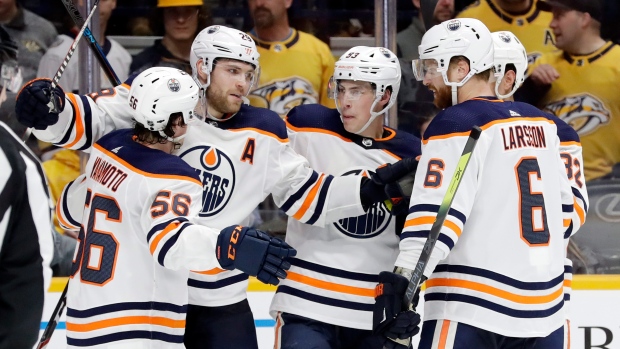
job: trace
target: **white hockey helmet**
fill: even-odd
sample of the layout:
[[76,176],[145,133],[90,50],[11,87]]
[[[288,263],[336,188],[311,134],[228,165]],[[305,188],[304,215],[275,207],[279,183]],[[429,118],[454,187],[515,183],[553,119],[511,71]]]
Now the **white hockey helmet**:
[[[378,47],[357,46],[350,49],[343,54],[335,64],[334,74],[330,80],[328,95],[336,101],[336,106],[339,112],[341,112],[341,107],[337,98],[338,90],[338,80],[344,80],[363,81],[370,82],[376,88],[375,93],[375,99],[370,108],[370,112],[371,116],[367,123],[356,133],[363,133],[376,117],[386,112],[396,101],[400,87],[401,77],[401,70],[399,62],[395,54],[386,48]],[[381,99],[388,87],[391,87],[391,96],[389,101],[381,111],[375,113],[373,110],[375,106]]]
[[[515,35],[509,31],[500,31],[491,33],[494,46],[494,74],[496,79],[495,92],[498,98],[504,99],[512,96],[525,80],[525,74],[527,70],[528,62],[527,52],[524,47]],[[506,95],[499,94],[499,86],[504,75],[508,64],[513,64],[516,70],[516,76],[515,83],[511,91]]]
[[254,66],[256,70],[252,79],[248,93],[252,86],[258,84],[259,72],[259,56],[254,40],[247,34],[236,29],[218,25],[213,25],[204,29],[197,35],[192,44],[190,52],[190,63],[192,67],[192,74],[194,79],[201,89],[206,89],[210,83],[210,76],[206,84],[202,84],[198,78],[197,63],[201,59],[203,62],[202,70],[209,76],[213,69],[214,60],[218,58],[227,58],[242,61],[250,64]]
[[[429,68],[429,61],[433,63],[431,69],[436,69],[436,73],[441,73],[445,84],[452,87],[452,95],[453,105],[457,103],[456,96],[457,87],[463,86],[472,76],[492,68],[494,56],[493,49],[493,42],[490,31],[480,20],[471,18],[461,18],[445,21],[432,27],[425,33],[418,48],[420,58],[412,61],[413,70],[417,80],[422,81]],[[469,60],[470,72],[459,82],[449,82],[447,72],[452,57],[463,56]]]
[[193,118],[194,109],[198,101],[199,90],[191,76],[179,69],[166,67],[153,67],[142,72],[133,80],[128,97],[129,105],[134,111],[133,116],[135,121],[151,131],[158,131],[161,136],[171,141],[178,141],[183,137],[171,138],[163,132],[168,124],[171,114],[182,113],[183,119],[186,124]]

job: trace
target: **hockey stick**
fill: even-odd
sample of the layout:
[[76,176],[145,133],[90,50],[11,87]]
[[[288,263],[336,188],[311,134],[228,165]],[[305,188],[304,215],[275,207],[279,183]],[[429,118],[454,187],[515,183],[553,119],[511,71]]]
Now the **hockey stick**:
[[69,281],[68,281],[63,291],[51,317],[43,333],[37,346],[37,349],[43,349],[48,345],[52,335],[59,321],[63,311],[66,305],[66,296],[68,289]]
[[87,28],[87,24],[88,22],[95,12],[97,8],[99,0],[95,0],[94,6],[88,16],[86,21],[80,30],[80,31],[74,40],[68,52],[58,70],[52,80],[50,91],[50,102],[48,105],[50,108],[50,112],[57,113],[59,112],[57,102],[58,104],[57,100],[54,96],[53,91],[56,87],[58,85],[59,81],[75,51],[82,35]]
[[[457,167],[442,201],[440,205],[434,222],[429,233],[429,237],[426,241],[414,270],[399,268],[400,274],[409,278],[409,283],[405,293],[403,302],[405,311],[410,308],[417,290],[420,285],[423,276],[423,272],[429,260],[440,233],[440,231],[447,216],[472,154],[478,139],[482,131],[478,126],[474,126],[470,133],[461,156],[458,162]],[[404,346],[409,347],[411,339],[402,339],[392,340]]]
[[[115,72],[98,42],[97,42],[90,29],[87,26],[83,33],[83,34],[88,40],[90,46],[93,50],[98,61],[110,82],[115,86],[122,84]],[[86,22],[82,17],[78,9],[73,4],[72,0],[62,0],[63,4],[72,18],[77,27],[83,27]],[[97,4],[99,0],[96,1]]]
[[423,23],[426,30],[429,30],[434,24],[434,12],[438,2],[438,0],[420,0],[420,9],[422,16]]
[[[49,110],[50,112],[57,113],[59,112],[58,107],[58,102],[54,95],[53,91],[57,86],[62,75],[72,57],[85,29],[87,29],[87,24],[95,12],[98,6],[99,0],[95,0],[94,6],[93,7],[80,31],[74,40],[63,61],[57,71],[52,80],[50,91],[50,100],[48,104]],[[25,142],[30,136],[32,132],[32,128],[29,127],[24,133],[22,137],[22,141]]]

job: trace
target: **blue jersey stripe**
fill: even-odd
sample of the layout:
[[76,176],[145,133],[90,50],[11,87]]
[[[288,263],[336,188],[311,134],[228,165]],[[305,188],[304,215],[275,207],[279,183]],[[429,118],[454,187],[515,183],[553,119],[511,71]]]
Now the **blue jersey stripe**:
[[67,205],[68,198],[67,200],[67,195],[71,187],[74,183],[74,181],[73,181],[68,184],[66,189],[63,194],[62,205],[63,212],[65,212],[65,216],[68,221],[74,226],[76,227],[80,227],[80,222],[78,222],[68,213],[70,212]]
[[189,223],[185,223],[172,237],[165,242],[158,255],[158,263],[163,266],[165,267],[164,263],[165,257],[167,253],[174,245],[177,242],[180,235],[186,228],[193,225]]
[[319,194],[317,202],[314,209],[314,213],[306,223],[311,225],[315,223],[318,219],[322,213],[326,198],[330,185],[334,178],[334,177],[330,175],[326,177]]
[[147,310],[168,311],[181,314],[185,314],[187,311],[187,305],[178,305],[169,303],[157,302],[126,302],[122,303],[116,303],[83,310],[78,310],[70,308],[67,308],[67,316],[75,318],[86,318],[114,312],[132,310]]
[[545,318],[551,316],[561,310],[564,304],[564,300],[562,297],[559,302],[551,307],[546,309],[536,310],[520,310],[504,306],[487,300],[472,296],[460,294],[448,293],[427,293],[425,296],[425,301],[435,301],[458,302],[471,304],[497,312],[511,317],[520,318]]
[[137,331],[124,331],[101,336],[93,337],[85,339],[78,339],[67,336],[67,344],[73,346],[84,347],[88,347],[118,341],[130,339],[146,339],[157,340],[165,342],[179,344],[183,343],[183,335],[174,335],[161,332],[151,331]]
[[[422,230],[424,231],[406,232],[401,233],[400,238],[402,240],[406,238],[428,238],[430,233],[430,230]],[[440,233],[437,239],[439,241],[446,245],[451,251],[455,244],[455,242],[450,237],[442,233]]]
[[[428,204],[419,204],[413,206],[409,208],[409,213],[420,212],[430,212],[436,214],[439,210],[440,205]],[[448,212],[449,215],[454,217],[461,221],[464,226],[466,221],[466,217],[464,214],[453,208],[450,208]]]
[[543,282],[526,282],[514,279],[504,275],[488,270],[479,268],[460,265],[455,265],[439,264],[433,272],[435,273],[444,272],[458,273],[472,275],[486,278],[523,290],[528,290],[537,291],[551,289],[556,287],[564,281],[564,273],[561,274],[549,281]]
[[363,281],[367,282],[378,283],[378,275],[353,272],[338,269],[317,264],[296,258],[293,258],[288,261],[294,266],[312,271],[327,275],[358,281]]
[[574,196],[575,196],[580,199],[583,203],[584,207],[584,210],[587,214],[588,208],[587,203],[583,196],[579,190],[573,187],[571,187]]
[[154,234],[161,231],[170,224],[176,221],[179,222],[187,222],[188,220],[187,218],[181,217],[176,217],[174,218],[169,220],[162,223],[158,224],[151,229],[147,234],[147,242],[151,242],[150,241]]
[[296,202],[300,199],[309,188],[311,186],[316,183],[316,182],[319,177],[318,173],[314,170],[310,177],[302,186],[297,192],[290,196],[288,200],[280,207],[285,212],[289,210],[293,205]]
[[191,287],[205,289],[217,289],[226,287],[236,283],[242,282],[248,279],[250,277],[246,274],[240,274],[220,280],[211,282],[203,281],[190,278],[188,281],[188,286]]
[[78,96],[83,104],[84,108],[83,112],[85,125],[84,127],[84,131],[86,135],[86,141],[84,145],[78,149],[80,150],[85,150],[91,147],[92,143],[92,113],[90,105],[88,101],[87,97],[82,96]]
[[334,299],[322,296],[299,290],[292,288],[288,286],[283,285],[278,287],[275,293],[284,293],[304,299],[317,303],[323,304],[336,307],[349,309],[363,311],[373,311],[374,304],[361,303],[357,302],[347,301]]

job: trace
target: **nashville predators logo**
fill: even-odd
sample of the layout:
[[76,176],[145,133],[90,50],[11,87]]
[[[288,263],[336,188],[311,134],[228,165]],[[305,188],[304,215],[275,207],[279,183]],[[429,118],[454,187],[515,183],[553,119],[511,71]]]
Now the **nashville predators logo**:
[[261,107],[269,109],[284,117],[293,107],[303,104],[312,104],[318,102],[318,95],[311,84],[304,79],[298,77],[294,77],[289,79],[279,81],[275,81],[260,87],[251,92],[249,96],[250,104],[257,107]]
[[595,131],[600,126],[609,123],[610,119],[610,113],[605,107],[603,103],[595,97],[588,94],[571,96],[552,103],[545,107],[545,111],[549,111],[560,118],[575,129],[580,136],[586,135]]
[[231,197],[235,187],[235,181],[236,177],[233,164],[230,158],[223,151],[211,146],[196,146],[180,154],[181,158],[195,169],[202,183],[203,192],[202,199],[202,209],[198,216],[203,217],[210,217],[219,213],[227,204]]
[[[360,216],[345,218],[333,223],[336,228],[345,235],[361,239],[374,237],[382,233],[388,226],[392,217],[384,203],[374,203],[368,210],[366,214]],[[353,170],[345,173],[342,175],[358,175],[369,176],[369,171],[367,170]]]

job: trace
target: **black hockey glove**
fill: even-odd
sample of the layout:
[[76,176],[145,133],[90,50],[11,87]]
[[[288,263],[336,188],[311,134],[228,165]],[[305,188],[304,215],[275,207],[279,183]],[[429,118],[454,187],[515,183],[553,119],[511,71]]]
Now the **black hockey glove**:
[[[403,303],[405,292],[410,281],[403,276],[392,272],[381,272],[379,275],[379,283],[376,287],[375,294],[375,303],[373,311],[373,334],[383,334],[386,338],[397,339],[402,339],[409,338],[417,334],[419,330],[420,316],[413,310],[417,302],[414,298],[414,302],[408,310]],[[399,346],[393,346],[393,348],[399,348]]]
[[291,267],[290,263],[284,259],[297,255],[297,251],[286,243],[280,239],[272,237],[261,231],[251,228],[234,225],[222,230],[218,237],[216,250],[216,254],[218,261],[222,267],[227,270],[237,269],[252,276],[256,276],[261,282],[268,284],[277,285],[280,279],[284,279],[287,275],[286,271]]
[[54,125],[59,119],[58,113],[52,113],[49,106],[51,93],[53,93],[56,99],[59,112],[64,111],[65,101],[65,92],[58,86],[51,91],[51,80],[38,78],[30,81],[21,89],[17,97],[15,109],[18,121],[25,126],[34,128],[38,130],[46,129],[50,125]]
[[[366,210],[374,203],[388,200],[392,201],[392,205],[388,205],[388,207],[393,206],[393,202],[407,206],[408,210],[408,200],[403,196],[410,193],[405,193],[402,189],[397,191],[398,181],[415,173],[419,162],[414,158],[406,158],[392,164],[388,164],[378,168],[371,174],[369,179],[363,179],[360,190],[361,203]],[[404,198],[406,203],[401,204]]]

